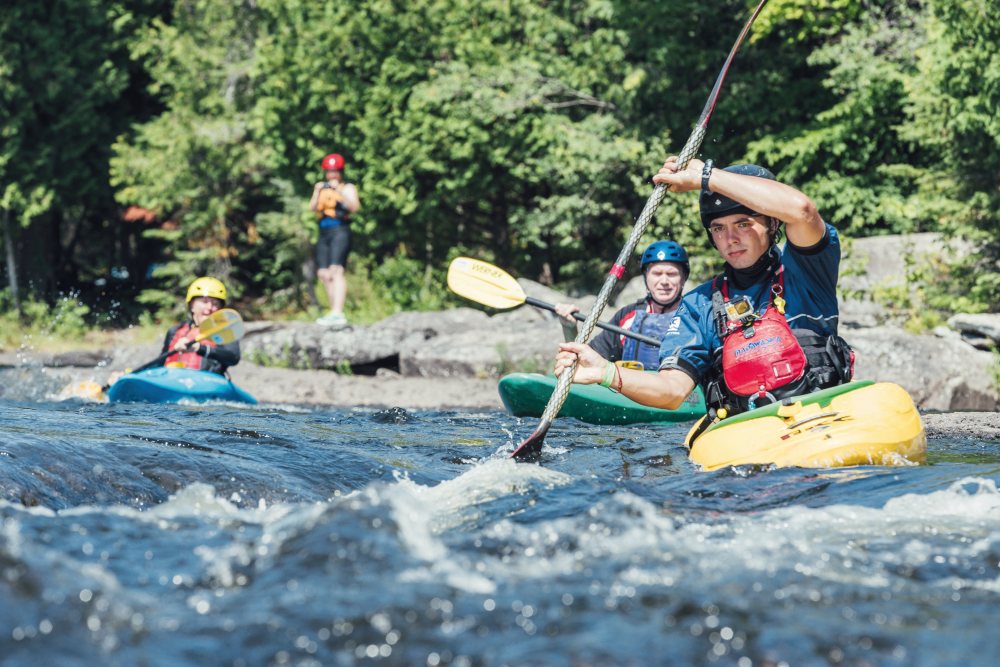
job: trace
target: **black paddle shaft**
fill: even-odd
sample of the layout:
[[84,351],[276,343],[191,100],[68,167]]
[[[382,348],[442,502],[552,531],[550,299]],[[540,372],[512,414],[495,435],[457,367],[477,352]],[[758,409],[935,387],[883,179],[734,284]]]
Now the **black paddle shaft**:
[[[597,320],[596,326],[603,329],[617,333],[624,336],[629,337],[656,347],[660,347],[661,341],[655,338],[631,331],[615,325]],[[524,299],[527,304],[553,312],[556,312],[554,305],[539,300],[533,297],[528,296]],[[586,322],[586,317],[579,312],[575,312],[571,315],[579,321]]]

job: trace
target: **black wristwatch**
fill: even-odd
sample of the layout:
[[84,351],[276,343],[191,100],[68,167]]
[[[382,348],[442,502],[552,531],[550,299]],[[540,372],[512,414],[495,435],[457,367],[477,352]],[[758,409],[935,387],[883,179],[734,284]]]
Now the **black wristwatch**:
[[703,171],[702,172],[701,187],[702,191],[710,192],[709,183],[711,172],[714,167],[714,163],[712,159],[707,159],[704,163]]

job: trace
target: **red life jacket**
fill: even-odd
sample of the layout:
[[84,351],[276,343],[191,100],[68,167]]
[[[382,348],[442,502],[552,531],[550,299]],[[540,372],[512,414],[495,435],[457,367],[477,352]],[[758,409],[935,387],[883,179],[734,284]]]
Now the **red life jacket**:
[[[722,361],[723,378],[728,389],[737,396],[748,397],[753,396],[751,403],[768,396],[770,392],[802,378],[808,366],[806,355],[784,317],[783,282],[783,266],[777,273],[771,285],[771,304],[765,307],[763,314],[755,314],[740,321],[727,320],[723,338]],[[727,282],[723,281],[721,292],[725,303],[729,304]]]
[[[192,351],[185,352],[176,352],[168,356],[164,362],[165,366],[190,368],[196,370],[201,370],[204,359],[204,356]],[[192,338],[198,335],[198,331],[197,327],[193,327],[191,322],[187,322],[178,328],[169,344],[168,348],[173,349],[181,338],[186,337]],[[202,345],[214,346],[216,344],[207,338],[198,342]]]

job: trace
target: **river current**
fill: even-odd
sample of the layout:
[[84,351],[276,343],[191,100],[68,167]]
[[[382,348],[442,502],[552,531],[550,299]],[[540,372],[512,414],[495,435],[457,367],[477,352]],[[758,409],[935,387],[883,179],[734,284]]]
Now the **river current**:
[[604,427],[559,419],[549,434],[541,464],[514,463],[506,456],[537,424],[496,412],[422,412],[300,408],[277,406],[99,404],[38,399],[0,401],[0,665],[180,665],[555,665],[988,665],[1000,657],[1000,442],[932,438],[927,466],[823,470],[744,468],[705,473],[689,462],[679,444],[687,425]]

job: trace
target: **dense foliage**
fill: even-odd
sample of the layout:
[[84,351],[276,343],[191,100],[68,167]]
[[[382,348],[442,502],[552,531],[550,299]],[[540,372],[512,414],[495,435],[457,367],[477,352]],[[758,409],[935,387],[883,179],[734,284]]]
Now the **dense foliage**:
[[[683,144],[730,45],[749,13],[749,0],[679,0],[666,6],[613,0],[360,0],[354,4],[291,0],[41,0],[13,5],[0,14],[0,215],[4,234],[6,303],[17,305],[19,292],[55,303],[71,291],[99,313],[118,301],[156,310],[176,309],[180,288],[196,274],[214,274],[229,282],[241,306],[262,312],[300,309],[309,303],[312,282],[309,262],[316,223],[306,206],[322,155],[335,150],[348,157],[348,178],[358,185],[364,207],[355,219],[353,308],[372,312],[440,305],[442,273],[450,257],[467,252],[524,275],[575,287],[593,287],[618,251],[649,191],[648,179],[665,157]],[[826,218],[850,235],[936,230],[978,244],[964,266],[928,286],[927,299],[937,308],[1000,309],[1000,205],[1000,4],[987,0],[771,0],[736,60],[702,151],[722,163],[749,160],[765,163],[815,198]],[[671,235],[697,251],[708,249],[694,219],[696,197],[668,197],[648,238]],[[714,261],[705,251],[695,269]]]

